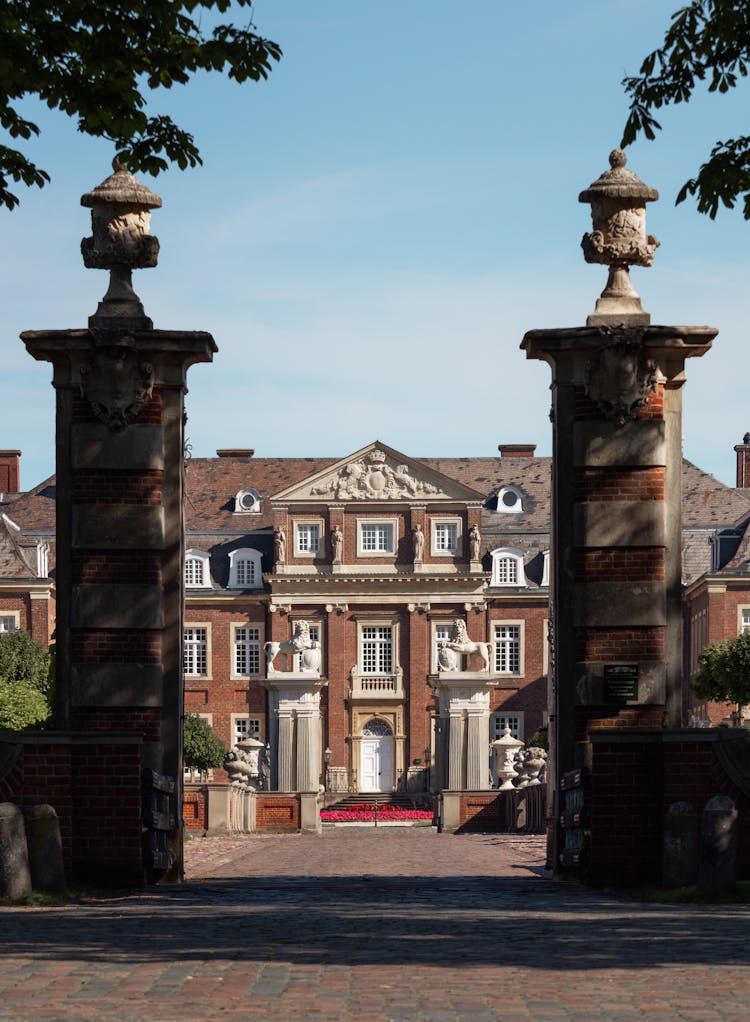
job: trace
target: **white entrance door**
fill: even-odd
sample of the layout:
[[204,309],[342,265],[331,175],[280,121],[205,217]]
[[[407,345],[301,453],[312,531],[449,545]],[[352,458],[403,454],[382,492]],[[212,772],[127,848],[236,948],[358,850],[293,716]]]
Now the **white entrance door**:
[[362,736],[360,746],[361,750],[360,763],[360,790],[364,792],[391,792],[394,785],[394,742],[393,735],[387,736]]

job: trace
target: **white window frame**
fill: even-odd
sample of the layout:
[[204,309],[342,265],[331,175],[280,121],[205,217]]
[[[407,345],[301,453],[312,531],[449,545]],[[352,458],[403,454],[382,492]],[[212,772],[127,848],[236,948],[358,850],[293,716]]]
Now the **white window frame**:
[[[254,589],[261,588],[263,584],[261,564],[261,554],[258,550],[251,548],[240,548],[229,552],[229,559],[230,567],[228,588]],[[238,582],[238,562],[250,561],[253,568],[253,580],[250,584]]]
[[[319,557],[324,548],[324,529],[322,519],[295,519],[293,522],[294,546],[294,554],[298,557],[308,557],[312,559]],[[312,528],[317,528],[317,544],[316,548],[300,549],[300,541],[303,529],[306,531]]]
[[750,605],[738,605],[737,609],[738,619],[738,636],[750,631]]
[[[431,548],[432,556],[437,557],[453,557],[460,556],[462,552],[462,522],[460,518],[456,517],[439,517],[431,519]],[[455,546],[453,550],[445,548],[440,549],[438,545],[438,535],[439,529],[444,526],[453,526],[455,529]]]
[[[522,551],[515,548],[505,547],[491,551],[492,563],[491,586],[502,587],[526,588],[527,582],[524,565],[524,556]],[[505,561],[515,563],[516,581],[506,581],[501,579],[501,565]]]
[[[264,740],[263,734],[262,721],[261,717],[253,716],[243,713],[232,713],[230,716],[230,743],[234,746],[245,737],[251,737],[260,741]],[[240,722],[244,722],[249,725],[254,725],[245,731],[241,736],[238,729]]]
[[[398,517],[367,517],[357,518],[356,523],[357,545],[357,556],[369,558],[390,558],[396,555],[399,540]],[[375,550],[365,549],[363,543],[363,530],[368,528],[389,528],[391,541],[389,549]]]
[[[16,610],[2,610],[0,613],[0,634],[11,634],[16,631],[20,631],[20,611]],[[5,627],[5,622],[13,622],[13,627]]]
[[549,587],[550,583],[550,550],[548,549],[543,552],[543,568],[541,581],[540,585],[543,587]]
[[[523,513],[524,509],[523,507],[524,493],[516,486],[510,485],[502,488],[498,491],[496,509],[499,514],[518,514]],[[515,503],[509,506],[504,503],[504,498],[506,494],[512,494],[516,498]]]
[[499,709],[492,712],[490,716],[490,742],[494,741],[501,738],[507,722],[510,726],[511,736],[523,741],[525,739],[524,720],[525,715],[524,711]]
[[[524,676],[525,621],[521,620],[492,620],[491,622],[492,634],[492,671],[495,676],[504,677],[520,678]],[[510,641],[510,637],[498,636],[498,630],[507,628],[518,628],[518,634],[517,640],[518,646],[517,650],[518,670],[498,669],[499,654],[498,645]]]
[[[399,668],[398,659],[398,646],[399,636],[397,624],[391,619],[383,620],[374,619],[357,621],[357,639],[358,659],[357,664],[358,672],[362,675],[376,675],[391,676],[396,674]],[[373,637],[366,637],[365,630],[373,628],[384,629],[390,629],[390,666],[388,670],[369,670],[365,664],[365,643],[370,642],[384,642],[383,638]]]
[[[231,659],[230,672],[230,679],[237,680],[260,677],[263,669],[264,659],[263,653],[264,631],[262,624],[258,622],[244,620],[230,622]],[[257,658],[258,670],[251,672],[239,672],[238,667],[238,647],[245,643],[257,643]],[[249,638],[237,639],[238,630],[257,632],[257,639]]]
[[[253,488],[248,487],[238,491],[235,497],[235,514],[260,514],[262,510],[260,493]],[[251,506],[242,506],[248,504]],[[247,498],[250,498],[249,502]]]
[[[207,622],[191,622],[185,622],[183,629],[183,657],[184,677],[192,679],[197,678],[210,680],[212,676],[212,658],[211,625]],[[189,643],[191,648],[197,648],[200,641],[204,641],[205,672],[195,673],[188,671],[187,659],[186,655]],[[188,639],[187,634],[188,630],[193,632],[199,629],[205,630],[204,640],[196,639]]]
[[[184,579],[185,589],[206,589],[211,588],[210,556],[207,552],[195,549],[187,549],[185,555]],[[189,562],[196,562],[202,564],[201,573],[201,579],[200,583],[194,581],[189,579]]]

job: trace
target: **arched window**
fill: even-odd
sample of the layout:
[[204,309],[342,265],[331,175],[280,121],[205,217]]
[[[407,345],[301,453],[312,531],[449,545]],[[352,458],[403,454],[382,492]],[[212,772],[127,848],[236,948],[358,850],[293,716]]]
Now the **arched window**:
[[506,547],[491,551],[492,563],[491,586],[504,586],[525,587],[527,583],[524,569],[523,552],[513,548]]
[[498,492],[496,509],[498,513],[509,514],[513,514],[522,513],[524,509],[523,504],[524,495],[518,487],[514,486],[505,486]]
[[229,580],[228,584],[230,588],[258,588],[262,586],[261,555],[259,551],[249,548],[242,548],[230,552],[229,557],[230,565]]
[[209,564],[209,554],[203,551],[192,549],[186,550],[185,561],[185,584],[186,588],[209,588],[211,584],[211,580]]

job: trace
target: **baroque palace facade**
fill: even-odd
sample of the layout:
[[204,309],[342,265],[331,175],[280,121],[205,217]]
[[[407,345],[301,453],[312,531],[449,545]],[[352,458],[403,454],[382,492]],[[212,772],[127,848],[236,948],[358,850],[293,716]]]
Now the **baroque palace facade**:
[[[499,445],[499,457],[416,458],[376,442],[343,458],[256,458],[250,449],[229,449],[187,463],[185,590],[185,708],[206,717],[227,747],[248,736],[268,745],[272,788],[307,791],[323,780],[329,792],[409,790],[416,793],[448,787],[483,788],[489,784],[489,743],[508,729],[527,742],[546,721],[551,458],[535,458],[533,445]],[[685,461],[683,468],[683,544],[685,576],[685,676],[689,681],[701,644],[750,628],[750,489],[750,440],[738,446],[738,486],[729,488]],[[54,628],[54,478],[19,493],[19,451],[0,452],[0,481],[6,484],[0,500],[0,629],[25,628],[40,642],[49,639]],[[685,723],[723,720],[728,708],[693,706],[685,686]],[[487,770],[470,775],[477,748],[487,749]]]

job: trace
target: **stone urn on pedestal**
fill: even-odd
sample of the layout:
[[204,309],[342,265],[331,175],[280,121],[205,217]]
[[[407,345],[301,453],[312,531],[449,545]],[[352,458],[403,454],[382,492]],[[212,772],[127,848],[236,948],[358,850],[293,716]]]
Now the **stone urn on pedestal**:
[[519,749],[523,748],[524,742],[513,737],[507,725],[501,738],[494,741],[492,745],[494,760],[493,771],[499,790],[514,790],[513,779],[516,775],[515,756]]

